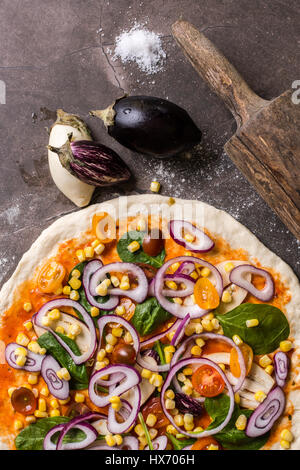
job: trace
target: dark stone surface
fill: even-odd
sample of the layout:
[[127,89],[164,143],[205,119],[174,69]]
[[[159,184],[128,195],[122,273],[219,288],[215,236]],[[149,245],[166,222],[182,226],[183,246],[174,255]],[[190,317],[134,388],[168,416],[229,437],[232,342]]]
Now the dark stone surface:
[[[299,78],[299,2],[295,0],[166,0],[162,1],[92,0],[2,0],[0,6],[0,79],[7,84],[6,104],[0,106],[0,283],[8,278],[22,255],[44,228],[58,217],[75,210],[73,204],[60,194],[50,177],[47,162],[47,128],[51,126],[57,108],[62,107],[67,111],[78,113],[87,120],[96,138],[115,149],[126,161],[134,173],[135,181],[122,187],[96,191],[93,201],[102,201],[119,195],[147,192],[154,176],[162,183],[162,194],[202,200],[227,211],[244,224],[270,248],[290,264],[299,275],[300,271],[299,243],[262,200],[222,151],[222,147],[235,130],[234,120],[217,97],[212,94],[187,62],[170,35],[170,26],[179,16],[189,20],[206,33],[235,65],[257,93],[266,98],[275,97],[290,87],[293,81]],[[187,109],[204,133],[202,144],[192,159],[179,158],[161,161],[134,154],[120,146],[109,137],[99,121],[88,117],[89,110],[105,107],[124,91],[166,97]],[[111,58],[115,37],[124,29],[132,27],[135,22],[146,22],[148,29],[160,33],[167,56],[164,71],[154,75],[144,75],[133,63],[125,67]]]

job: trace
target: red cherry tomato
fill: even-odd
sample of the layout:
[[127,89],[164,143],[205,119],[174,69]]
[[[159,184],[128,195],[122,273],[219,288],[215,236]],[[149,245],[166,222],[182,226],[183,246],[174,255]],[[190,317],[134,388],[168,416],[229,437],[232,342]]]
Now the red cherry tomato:
[[206,397],[214,397],[222,393],[224,389],[225,384],[223,379],[217,371],[212,367],[208,365],[202,365],[193,373],[192,380],[192,384],[195,390],[203,396]]
[[112,362],[116,364],[119,363],[130,365],[131,365],[135,364],[136,358],[136,352],[134,348],[134,347],[129,344],[123,344],[121,343],[116,346],[115,347],[112,353]]
[[29,389],[25,387],[20,387],[15,390],[14,391],[11,396],[11,402],[14,409],[18,412],[25,415],[30,415],[34,413],[36,409],[36,399],[32,391]]

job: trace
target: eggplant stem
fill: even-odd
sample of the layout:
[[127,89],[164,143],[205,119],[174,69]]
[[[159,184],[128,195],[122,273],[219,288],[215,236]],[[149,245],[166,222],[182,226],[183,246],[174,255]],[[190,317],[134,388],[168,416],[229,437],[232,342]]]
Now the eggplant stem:
[[99,118],[103,121],[106,127],[113,126],[114,124],[114,120],[116,113],[113,108],[115,104],[114,102],[113,104],[109,106],[105,109],[104,110],[100,110],[90,111],[90,114]]
[[59,154],[60,150],[59,148],[51,146],[52,145],[47,145],[47,149],[55,153]]

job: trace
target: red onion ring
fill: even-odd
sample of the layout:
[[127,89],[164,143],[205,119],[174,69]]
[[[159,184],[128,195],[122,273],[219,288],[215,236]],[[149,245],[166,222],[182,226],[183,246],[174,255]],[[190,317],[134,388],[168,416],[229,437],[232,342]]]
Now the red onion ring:
[[184,261],[175,272],[174,274],[182,274],[189,275],[195,270],[195,266],[194,263],[188,261]]
[[140,343],[140,347],[141,349],[149,345],[151,345],[162,338],[163,338],[168,334],[177,329],[181,322],[179,319],[173,323],[171,327],[161,333],[158,334]]
[[181,274],[175,275],[177,274],[172,274],[168,275],[165,275],[165,280],[173,280],[174,282],[178,282],[182,283],[183,281],[186,286],[187,287],[184,289],[177,290],[167,289],[163,289],[162,291],[162,295],[166,297],[185,297],[193,294],[196,281],[189,276],[187,275]]
[[137,362],[140,366],[153,372],[167,372],[170,368],[170,364],[156,364],[155,366],[151,364],[144,360],[141,354],[139,353],[137,357]]
[[[6,346],[5,353],[5,358],[8,364],[15,369],[21,370],[25,370],[29,372],[39,372],[41,369],[43,361],[46,357],[44,355],[36,354],[32,352],[16,343],[10,343]],[[20,347],[24,348],[27,352],[26,361],[23,367],[16,364],[16,359],[15,350]]]
[[65,380],[61,379],[57,376],[56,372],[61,369],[60,365],[52,356],[48,355],[43,359],[41,370],[41,374],[46,383],[51,394],[55,397],[61,400],[66,400],[69,396],[69,382]]
[[[121,434],[127,432],[135,422],[137,418],[139,411],[141,403],[141,393],[139,385],[133,387],[134,396],[133,399],[133,405],[129,416],[125,419],[123,423],[119,423],[116,419],[116,413],[112,406],[109,407],[108,416],[107,426],[109,431],[114,434]],[[115,393],[115,389],[111,390],[112,395]],[[121,398],[122,405],[124,405],[124,402]]]
[[283,388],[286,382],[287,376],[288,376],[289,364],[289,360],[288,355],[281,351],[279,351],[274,355],[275,375],[277,385]]
[[[174,241],[188,250],[197,253],[208,252],[214,247],[214,243],[205,233],[195,226],[188,221],[180,220],[171,220],[168,225],[170,234]],[[182,232],[184,229],[195,236],[196,241],[190,243],[185,240],[182,234]]]
[[[82,306],[78,302],[68,299],[64,298],[60,298],[48,302],[42,306],[34,318],[34,321],[36,325],[52,333],[60,344],[66,350],[73,360],[76,365],[82,364],[92,357],[94,353],[97,346],[97,339],[95,326],[93,321],[91,317]],[[56,308],[60,308],[62,307],[70,307],[78,311],[82,315],[83,319],[87,326],[89,330],[90,334],[90,343],[88,347],[87,351],[78,356],[74,354],[67,344],[56,333],[56,332],[49,327],[45,327],[42,323],[42,319],[47,314],[49,310]]]
[[221,298],[223,290],[223,284],[222,277],[217,269],[211,264],[201,259],[195,257],[185,256],[169,259],[159,270],[156,275],[155,280],[155,295],[158,301],[162,307],[170,313],[179,318],[183,318],[189,313],[191,318],[198,318],[204,315],[210,311],[208,310],[203,310],[196,304],[189,306],[180,305],[176,303],[173,303],[167,300],[162,293],[164,281],[165,274],[168,268],[175,263],[187,261],[202,265],[209,268],[215,276],[216,280],[216,289],[220,298]]
[[[241,265],[232,269],[229,276],[230,282],[246,290],[255,297],[260,300],[265,302],[270,301],[274,297],[275,289],[274,282],[272,277],[270,273],[263,269],[258,268],[252,265]],[[266,282],[264,288],[260,290],[255,287],[252,283],[246,280],[242,275],[249,273],[261,276],[265,279]]]
[[[180,433],[190,437],[197,438],[210,436],[215,434],[219,432],[227,425],[231,418],[234,408],[235,404],[234,399],[234,393],[232,388],[226,376],[220,367],[213,362],[207,359],[199,358],[188,358],[180,361],[172,367],[165,381],[161,391],[161,403],[164,413],[169,420],[172,424],[178,431]],[[171,383],[175,374],[182,368],[191,364],[208,365],[214,368],[220,375],[224,381],[228,390],[230,400],[230,404],[228,413],[225,419],[220,425],[213,429],[192,434],[184,430],[177,426],[172,415],[167,411],[165,404],[164,395]]]
[[[59,448],[57,448],[57,444],[54,444],[51,439],[57,432],[60,432],[60,436],[64,432],[63,438],[67,433],[63,431],[67,426],[64,424],[60,424],[54,427],[46,434],[43,445],[44,450],[70,450],[82,449],[94,442],[97,438],[98,434],[96,430],[87,422],[81,422],[81,424],[75,424],[72,428],[80,429],[82,431],[86,434],[86,438],[80,442],[76,442],[61,444]],[[67,429],[70,430],[71,428]]]
[[[152,441],[153,449],[153,450],[157,451],[158,450],[165,450],[167,446],[168,442],[168,440],[166,436],[164,435],[158,437]],[[150,450],[148,445],[143,449],[146,450]]]
[[277,386],[277,387],[270,392],[267,397],[256,409],[249,418],[245,433],[249,437],[257,437],[262,435],[269,431],[272,427],[275,421],[280,417],[284,410],[286,401],[284,393],[281,388]]
[[119,297],[111,295],[108,300],[104,303],[97,302],[94,296],[90,292],[90,280],[94,273],[103,267],[103,263],[99,260],[95,259],[87,263],[84,269],[82,278],[82,282],[87,300],[88,300],[89,304],[98,308],[101,310],[112,310],[118,306],[119,302]]
[[[97,295],[96,288],[109,272],[118,272],[125,273],[132,272],[136,277],[138,281],[138,286],[134,289],[130,289],[125,291],[119,288],[114,288],[108,289],[109,295],[124,296],[128,297],[138,303],[142,303],[146,299],[148,291],[148,283],[147,278],[143,270],[138,266],[133,263],[115,262],[104,266],[96,271],[91,278],[90,285],[90,291],[91,295],[95,296]],[[105,304],[102,304],[104,309]]]
[[[100,370],[93,373],[90,379],[89,386],[89,396],[91,400],[97,407],[101,408],[106,406],[110,404],[110,398],[113,396],[119,396],[126,392],[141,382],[141,377],[138,371],[134,368],[130,366],[123,364],[113,364],[107,366]],[[98,395],[95,391],[95,386],[97,383],[102,384],[101,377],[107,375],[111,375],[113,373],[116,378],[114,383],[110,382],[111,386],[117,383],[119,384],[114,388],[113,392],[109,391],[108,395]],[[120,384],[120,372],[123,376],[123,379]],[[108,380],[104,382],[108,385]]]
[[185,328],[187,324],[190,320],[190,316],[188,313],[185,318],[181,321],[172,339],[171,344],[171,345],[176,346],[178,345],[185,333]]
[[[56,450],[63,450],[64,448],[63,440],[64,436],[68,433],[68,431],[74,427],[77,427],[78,425],[83,423],[87,424],[89,423],[85,423],[90,420],[95,418],[102,419],[106,419],[108,418],[104,415],[98,412],[92,412],[92,411],[76,417],[71,420],[65,424],[64,424],[58,439],[56,446]],[[96,429],[91,426],[95,432],[96,434],[96,438],[98,435]],[[88,445],[87,443],[86,446]]]
[[234,392],[237,392],[242,386],[244,382],[246,375],[246,368],[244,358],[242,353],[239,347],[235,344],[233,340],[223,335],[219,335],[214,333],[200,333],[202,334],[193,335],[187,338],[180,346],[174,354],[171,361],[171,368],[179,361],[182,355],[187,348],[188,344],[198,338],[215,340],[227,342],[231,347],[235,349],[238,355],[239,362],[241,373],[233,389]]

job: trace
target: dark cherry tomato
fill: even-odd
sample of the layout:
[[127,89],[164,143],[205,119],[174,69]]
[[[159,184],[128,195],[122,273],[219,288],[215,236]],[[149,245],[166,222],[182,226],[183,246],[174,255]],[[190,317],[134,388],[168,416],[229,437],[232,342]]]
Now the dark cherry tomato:
[[195,390],[205,397],[213,397],[219,395],[224,389],[225,384],[223,379],[219,373],[212,367],[208,365],[203,365],[198,368],[193,374],[192,379],[192,383]]
[[135,363],[136,359],[136,352],[132,345],[121,343],[117,345],[116,346],[112,353],[112,362],[116,364],[117,363],[121,363],[129,365],[133,365]]
[[14,410],[22,414],[26,415],[30,415],[34,413],[36,409],[36,399],[33,393],[30,389],[23,387],[19,387],[12,393],[11,398],[11,402]]
[[221,450],[222,448],[218,442],[212,437],[204,437],[206,438],[201,438],[196,441],[191,448],[191,450],[208,450],[211,444],[212,445],[218,446],[218,449]]
[[91,411],[90,408],[86,405],[82,403],[72,403],[69,407],[67,411],[66,415],[72,418],[73,418],[77,416],[85,414]]
[[163,250],[164,246],[164,241],[162,233],[160,229],[152,229],[150,234],[146,235],[143,241],[143,243],[142,247],[144,252],[150,256],[157,256]]
[[161,406],[160,398],[159,397],[155,397],[147,401],[147,402],[143,409],[142,413],[145,421],[150,413],[155,415],[157,419],[157,421],[155,425],[155,428],[160,429],[158,428],[164,427],[170,424],[169,420],[168,419],[165,415]]
[[158,269],[152,266],[145,263],[136,263],[138,266],[142,268],[148,280],[148,281],[152,280],[155,276],[158,270]]

